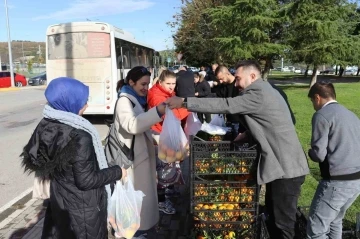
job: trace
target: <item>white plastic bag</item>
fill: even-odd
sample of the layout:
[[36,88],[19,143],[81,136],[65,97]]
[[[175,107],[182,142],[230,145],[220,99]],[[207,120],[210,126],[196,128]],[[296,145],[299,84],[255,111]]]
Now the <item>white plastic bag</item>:
[[158,158],[162,161],[166,163],[170,163],[183,160],[187,153],[188,145],[188,141],[184,132],[181,126],[180,120],[177,119],[173,113],[172,110],[167,107],[166,110],[165,117],[159,139],[159,143]]
[[186,124],[184,128],[185,133],[188,139],[190,135],[196,135],[200,130],[202,126],[202,124],[197,115],[197,114],[192,112],[192,113],[189,114],[187,118]]
[[210,123],[211,125],[215,125],[218,126],[223,127],[225,126],[225,122],[224,117],[222,114],[214,114],[216,115],[212,115],[212,119]]
[[229,128],[227,127],[221,127],[216,125],[204,123],[205,124],[202,124],[201,130],[209,134],[214,135],[224,135],[228,132]]
[[117,182],[112,196],[110,202],[108,209],[108,219],[110,224],[115,231],[115,236],[118,238],[124,237],[124,238],[128,239],[132,238],[140,226],[140,216],[143,198],[146,195],[141,191],[135,191],[133,184],[130,178],[125,178],[126,181],[123,185],[123,180]]

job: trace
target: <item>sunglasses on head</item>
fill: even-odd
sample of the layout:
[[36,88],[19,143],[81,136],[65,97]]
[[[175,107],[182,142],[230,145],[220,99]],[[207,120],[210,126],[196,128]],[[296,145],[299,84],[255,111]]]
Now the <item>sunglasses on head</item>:
[[140,71],[144,74],[150,73],[147,68],[143,67],[137,71]]

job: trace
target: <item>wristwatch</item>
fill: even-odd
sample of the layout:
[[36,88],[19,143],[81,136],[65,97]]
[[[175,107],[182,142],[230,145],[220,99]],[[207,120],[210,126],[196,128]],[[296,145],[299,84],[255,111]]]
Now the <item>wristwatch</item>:
[[184,98],[182,105],[182,108],[187,108],[187,98]]

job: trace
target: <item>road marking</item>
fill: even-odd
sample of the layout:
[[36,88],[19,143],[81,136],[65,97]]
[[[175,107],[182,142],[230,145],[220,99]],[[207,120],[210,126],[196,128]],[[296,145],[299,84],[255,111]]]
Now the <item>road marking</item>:
[[33,188],[32,186],[31,188],[30,188],[26,190],[18,196],[6,204],[2,207],[0,209],[0,213],[1,213],[12,206],[15,203],[27,195],[31,192],[32,192]]
[[2,229],[4,227],[13,220],[26,210],[28,208],[32,205],[38,200],[36,199],[31,199],[26,203],[24,204],[24,208],[20,209],[18,209],[15,211],[2,221],[0,223],[0,229]]
[[21,89],[17,88],[0,88],[0,92],[7,92],[14,91],[18,91]]

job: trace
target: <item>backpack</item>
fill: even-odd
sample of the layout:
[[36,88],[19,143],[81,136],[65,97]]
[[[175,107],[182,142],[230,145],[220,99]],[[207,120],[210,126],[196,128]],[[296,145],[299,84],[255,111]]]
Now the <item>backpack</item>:
[[[115,127],[115,121],[117,104],[120,98],[119,98],[116,103],[113,117],[113,121],[105,121],[105,123],[109,128],[109,132],[105,140],[105,147],[104,145],[105,155],[109,166],[119,165],[121,167],[127,169],[132,166],[134,159],[134,151],[135,135],[133,135],[132,140],[131,147],[129,148],[122,142],[118,139],[117,134]],[[135,103],[134,103],[127,97],[132,104],[133,108],[135,107]],[[124,97],[126,96],[121,96]]]

